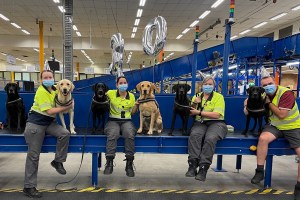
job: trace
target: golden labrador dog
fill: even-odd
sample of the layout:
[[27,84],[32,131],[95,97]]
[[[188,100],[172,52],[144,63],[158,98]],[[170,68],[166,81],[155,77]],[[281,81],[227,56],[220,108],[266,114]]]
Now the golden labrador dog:
[[[71,93],[75,87],[71,81],[66,79],[61,79],[63,80],[59,81],[56,87],[58,91],[57,95],[55,99],[56,107],[66,106],[71,104],[73,100]],[[73,124],[74,118],[74,112],[73,108],[70,109],[64,112],[59,113],[59,116],[63,127],[66,128],[66,125],[64,119],[64,113],[69,113],[70,123],[70,130],[71,134],[76,134],[75,129],[74,122]]]
[[138,98],[140,114],[140,126],[137,132],[138,133],[142,133],[143,129],[144,127],[144,129],[149,127],[147,134],[153,134],[153,130],[157,127],[157,132],[161,134],[163,127],[162,122],[162,118],[160,112],[159,107],[155,99],[154,93],[155,87],[155,85],[151,82],[147,81],[143,81],[136,85],[137,90],[140,92],[140,97]]

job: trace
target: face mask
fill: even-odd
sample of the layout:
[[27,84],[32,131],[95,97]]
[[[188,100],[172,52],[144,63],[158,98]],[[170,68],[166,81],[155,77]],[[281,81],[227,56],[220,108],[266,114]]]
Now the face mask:
[[43,80],[42,83],[44,86],[49,87],[53,86],[54,84],[54,79],[49,79],[51,80]]
[[213,86],[211,85],[203,85],[203,88],[202,89],[204,93],[209,94],[213,91]]
[[274,94],[276,90],[276,86],[274,85],[268,85],[264,87],[262,88],[264,88],[266,93],[269,94]]
[[121,84],[123,85],[119,85],[118,88],[121,92],[123,92],[127,90],[128,86],[128,84]]

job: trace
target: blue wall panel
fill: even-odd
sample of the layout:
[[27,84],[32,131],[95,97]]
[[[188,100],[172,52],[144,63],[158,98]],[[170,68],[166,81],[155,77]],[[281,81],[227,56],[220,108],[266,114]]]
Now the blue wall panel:
[[[204,51],[200,51],[198,52],[197,53],[197,70],[202,70],[200,69],[208,68],[208,61],[207,59]],[[192,59],[191,62],[192,64]]]
[[151,67],[147,67],[149,68],[145,68],[140,71],[141,77],[143,81],[148,81],[153,82],[153,68]]
[[174,77],[178,77],[184,74],[186,74],[191,73],[192,67],[191,69],[191,64],[187,56],[184,56],[170,61],[169,62],[171,66],[173,74]]

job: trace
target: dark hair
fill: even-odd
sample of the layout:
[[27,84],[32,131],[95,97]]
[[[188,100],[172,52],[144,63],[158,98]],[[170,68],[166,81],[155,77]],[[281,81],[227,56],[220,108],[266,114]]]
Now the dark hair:
[[128,82],[127,78],[125,76],[121,76],[116,79],[116,83],[117,85],[119,81],[122,77],[123,78],[127,81],[125,82]]
[[42,76],[44,72],[51,72],[54,76],[54,72],[51,70],[44,70],[40,73],[40,77],[42,80]]

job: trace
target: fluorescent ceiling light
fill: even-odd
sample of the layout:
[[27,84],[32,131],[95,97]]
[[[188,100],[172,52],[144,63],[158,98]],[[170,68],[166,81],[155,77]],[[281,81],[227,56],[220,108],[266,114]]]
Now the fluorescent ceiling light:
[[181,34],[177,36],[176,39],[180,39],[183,35]]
[[142,15],[143,9],[138,9],[137,14],[137,18],[141,17]]
[[80,32],[78,31],[76,32],[77,36],[81,37],[82,36]]
[[269,22],[263,22],[259,24],[258,24],[252,28],[258,28],[262,26],[263,26]]
[[0,13],[0,18],[1,18],[6,21],[9,21],[9,19],[5,16],[1,14]]
[[63,6],[58,6],[59,10],[63,13],[65,12],[65,10]]
[[84,54],[85,54],[85,51],[83,50],[80,51]]
[[6,56],[8,54],[1,52],[2,55]]
[[232,65],[231,67],[230,65],[228,69],[233,69],[237,68],[237,65]]
[[236,34],[234,37],[233,35],[230,39],[230,40],[234,39],[238,37]]
[[187,28],[181,33],[185,34],[191,29],[189,28]]
[[74,26],[73,24],[73,30],[77,31],[78,29],[75,24]]
[[133,52],[128,53],[131,55]]
[[145,5],[146,1],[147,0],[140,0],[139,6],[143,7]]
[[271,18],[269,19],[271,20],[275,20],[280,18],[288,14],[286,13],[282,13],[278,15]]
[[132,33],[133,32],[134,34],[137,30],[137,27],[133,27]]
[[299,62],[292,62],[285,64],[288,66],[295,65],[299,65]]
[[170,56],[174,55],[174,52],[173,52],[168,55]]
[[211,8],[215,8],[219,6],[224,0],[217,0],[211,7]]
[[135,33],[132,33],[131,38],[134,38],[135,37]]
[[212,11],[209,10],[205,11],[201,16],[200,14],[199,19],[203,19]]
[[194,27],[195,25],[199,23],[199,20],[195,20],[191,25],[190,23],[190,27]]
[[29,32],[23,29],[22,32],[23,32],[28,35],[31,34]]
[[37,52],[39,52],[39,49],[34,48],[33,50]]
[[22,28],[20,26],[15,23],[11,23],[13,26],[19,29]]
[[297,6],[291,9],[294,11],[299,10],[300,9],[300,5]]
[[134,26],[138,26],[140,21],[140,19],[136,19],[134,23]]
[[247,33],[251,31],[252,30],[248,29],[240,33],[238,33],[242,35]]
[[54,3],[60,3],[60,1],[58,0],[53,0]]

